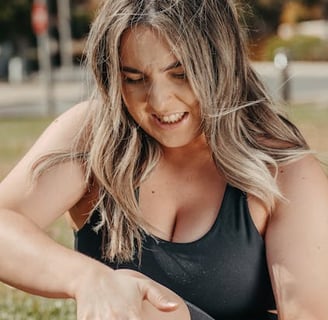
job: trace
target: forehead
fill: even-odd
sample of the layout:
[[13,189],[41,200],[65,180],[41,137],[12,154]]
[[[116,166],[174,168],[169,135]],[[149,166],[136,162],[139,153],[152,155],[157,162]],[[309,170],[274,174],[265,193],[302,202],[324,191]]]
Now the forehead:
[[176,57],[164,36],[159,33],[158,31],[147,26],[135,26],[135,27],[125,30],[121,38],[120,51],[120,59],[122,65],[131,66],[138,68],[146,69],[148,67],[163,67],[177,60]]

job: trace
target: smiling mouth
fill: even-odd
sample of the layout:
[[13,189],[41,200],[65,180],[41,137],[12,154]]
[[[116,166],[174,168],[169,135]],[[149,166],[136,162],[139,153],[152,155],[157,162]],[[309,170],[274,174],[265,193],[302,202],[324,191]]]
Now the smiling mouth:
[[176,113],[168,115],[162,116],[155,115],[155,116],[159,121],[160,123],[165,124],[174,124],[179,122],[183,119],[186,114],[186,112],[179,112],[181,113]]

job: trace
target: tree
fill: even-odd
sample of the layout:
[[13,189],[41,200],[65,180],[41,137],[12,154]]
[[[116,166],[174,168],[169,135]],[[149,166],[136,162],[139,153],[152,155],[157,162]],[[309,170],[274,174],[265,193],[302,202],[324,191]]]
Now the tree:
[[292,0],[288,1],[284,0],[256,0],[248,2],[248,8],[245,12],[245,16],[246,22],[249,28],[251,40],[256,40],[267,37],[273,34],[275,34],[280,23],[281,15],[283,11],[285,6],[290,2],[298,3],[308,7],[321,6],[323,14],[323,18],[328,18],[328,0]]
[[260,38],[262,38],[275,33],[279,25],[281,13],[284,5],[285,0],[257,0],[255,1],[250,1],[247,8],[245,12],[245,18],[249,31],[250,38],[254,40]]
[[313,6],[321,3],[323,1],[319,0],[298,0],[298,2],[307,6]]
[[19,39],[24,38],[30,38],[33,36],[32,32],[30,15],[30,11],[32,0],[12,0],[10,1],[0,1],[0,41],[1,42],[8,40],[14,41],[16,43]]

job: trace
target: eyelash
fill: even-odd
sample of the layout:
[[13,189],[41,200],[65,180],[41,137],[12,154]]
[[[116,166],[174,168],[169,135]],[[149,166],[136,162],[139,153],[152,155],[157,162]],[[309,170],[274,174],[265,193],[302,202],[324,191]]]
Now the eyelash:
[[185,73],[181,73],[177,74],[174,74],[173,77],[177,79],[186,80],[186,78],[187,78]]
[[125,76],[124,75],[123,80],[124,82],[130,84],[135,84],[139,83],[144,82],[145,79],[144,78],[136,79],[132,79]]
[[[123,81],[128,84],[138,84],[142,82],[145,82],[145,78],[144,77],[137,79],[132,79],[126,76],[123,76]],[[185,73],[179,73],[177,74],[172,74],[173,78],[181,80],[186,80],[187,78]]]

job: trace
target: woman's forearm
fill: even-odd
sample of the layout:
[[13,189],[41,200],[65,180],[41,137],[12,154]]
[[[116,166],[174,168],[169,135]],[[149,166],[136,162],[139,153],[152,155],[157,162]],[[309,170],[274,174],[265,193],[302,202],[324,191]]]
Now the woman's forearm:
[[27,218],[16,212],[0,208],[0,280],[15,287],[31,293],[48,297],[59,298],[74,298],[78,280],[86,269],[98,268],[102,268],[101,264],[85,256],[58,244],[50,238],[38,227]]
[[[158,315],[163,315],[164,319],[189,319],[188,311],[185,305],[179,302],[177,297],[167,294],[168,290],[149,279],[138,278],[118,273],[107,266],[88,257],[60,245],[47,236],[43,231],[26,217],[16,212],[0,208],[0,280],[25,291],[30,293],[53,298],[74,298],[77,303],[77,319],[102,319],[115,318],[118,314],[127,319],[136,318],[145,314],[153,316],[157,319],[163,319]],[[143,306],[149,302],[153,307],[144,310]],[[169,312],[166,317],[163,311]]]

